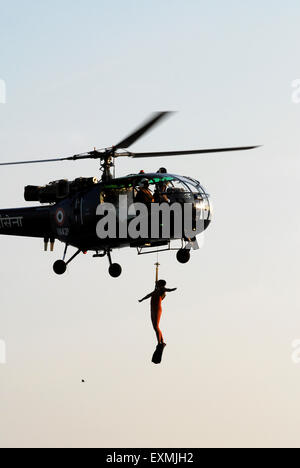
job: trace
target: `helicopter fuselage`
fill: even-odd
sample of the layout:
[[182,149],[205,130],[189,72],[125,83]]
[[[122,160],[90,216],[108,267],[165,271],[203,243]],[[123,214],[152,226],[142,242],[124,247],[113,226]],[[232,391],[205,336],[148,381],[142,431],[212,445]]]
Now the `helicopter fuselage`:
[[[124,220],[124,206],[123,210],[123,220],[120,219],[120,200],[124,199],[128,209],[135,203],[135,197],[141,181],[147,179],[155,197],[155,191],[159,197],[163,194],[164,199],[156,200],[161,203],[167,199],[170,205],[175,203],[182,206],[186,204],[192,205],[195,215],[197,207],[201,204],[203,222],[195,234],[199,234],[209,226],[211,219],[210,203],[208,195],[199,182],[189,178],[167,174],[156,174],[139,174],[111,180],[106,183],[96,183],[90,187],[68,195],[55,203],[28,208],[21,208],[0,210],[0,234],[4,235],[43,238],[46,244],[50,241],[52,245],[56,239],[68,245],[73,246],[82,251],[104,252],[115,248],[166,245],[171,241],[178,238],[171,229],[169,238],[159,237],[151,238],[151,220],[150,222],[149,233],[146,237],[133,239],[130,235],[124,236],[119,234],[119,223],[124,221],[128,225],[136,216],[127,214]],[[110,205],[115,208],[116,216],[116,235],[112,236],[108,234],[106,238],[99,238],[96,228],[100,218],[97,214],[97,210],[100,204]],[[151,205],[146,208],[151,209]],[[181,238],[185,238],[184,233]]]

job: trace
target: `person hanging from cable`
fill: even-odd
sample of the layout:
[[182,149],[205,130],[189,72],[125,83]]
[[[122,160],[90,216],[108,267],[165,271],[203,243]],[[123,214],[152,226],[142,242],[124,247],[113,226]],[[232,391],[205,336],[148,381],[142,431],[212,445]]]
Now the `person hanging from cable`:
[[141,303],[146,300],[151,298],[151,318],[158,342],[158,345],[166,346],[162,333],[159,326],[162,314],[162,302],[165,298],[167,292],[173,292],[177,290],[177,288],[170,289],[166,288],[167,284],[165,280],[158,280],[158,268],[159,264],[157,262],[157,277],[155,290],[149,294],[139,301]]

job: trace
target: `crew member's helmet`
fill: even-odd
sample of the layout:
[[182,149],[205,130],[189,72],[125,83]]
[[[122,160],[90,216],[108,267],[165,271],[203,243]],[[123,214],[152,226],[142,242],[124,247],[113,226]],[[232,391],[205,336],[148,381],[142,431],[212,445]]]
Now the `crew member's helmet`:
[[142,188],[147,188],[149,187],[149,183],[148,179],[145,178],[141,180],[139,184],[139,187]]

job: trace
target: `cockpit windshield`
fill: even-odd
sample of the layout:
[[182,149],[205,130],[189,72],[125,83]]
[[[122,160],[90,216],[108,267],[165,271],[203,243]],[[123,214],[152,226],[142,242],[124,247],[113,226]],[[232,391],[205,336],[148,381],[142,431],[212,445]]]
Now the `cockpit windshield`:
[[115,192],[130,192],[134,202],[139,202],[147,204],[156,203],[161,203],[166,202],[170,204],[175,203],[192,203],[198,209],[202,211],[205,219],[210,219],[210,207],[209,196],[199,182],[192,178],[162,173],[154,173],[148,174],[143,173],[130,175],[126,177],[112,180],[109,184],[105,184],[104,189]]

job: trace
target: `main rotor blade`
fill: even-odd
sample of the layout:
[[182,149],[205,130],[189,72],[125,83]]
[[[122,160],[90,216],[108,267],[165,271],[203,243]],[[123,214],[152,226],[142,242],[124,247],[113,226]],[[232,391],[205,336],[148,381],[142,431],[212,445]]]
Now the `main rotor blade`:
[[[184,155],[207,154],[225,152],[242,151],[255,149],[261,146],[250,146],[248,147],[243,147],[223,148],[211,149],[180,151],[156,152],[132,153],[134,152],[119,153],[115,153],[114,157],[146,158],[151,157],[160,157],[177,156]],[[63,158],[57,158],[38,160],[18,161],[12,162],[0,163],[0,166],[4,166],[23,165],[28,164],[47,163],[65,161],[72,161],[90,159],[101,159],[105,155],[105,151],[99,151],[95,150],[88,153],[85,153]]]
[[100,151],[95,150],[88,153],[86,153],[75,155],[70,157],[60,158],[47,159],[39,160],[17,161],[13,162],[0,163],[0,167],[1,166],[23,165],[28,164],[47,163],[65,161],[72,161],[88,159],[100,159],[104,153]]
[[14,162],[0,163],[0,166],[4,166],[19,165],[29,164],[42,163],[55,162],[68,160],[70,158],[58,158],[54,159],[39,160],[25,161],[18,161]]
[[146,133],[152,128],[165,118],[171,114],[171,112],[157,112],[159,113],[154,113],[153,116],[140,127],[130,135],[120,142],[115,146],[114,147],[115,150],[120,149],[126,149],[128,148]]
[[176,156],[185,155],[206,154],[226,152],[243,151],[255,149],[261,146],[250,146],[248,147],[241,147],[223,148],[209,149],[181,151],[156,152],[150,152],[136,153],[130,152],[122,154],[118,154],[115,156],[125,156],[133,158],[161,157]]

